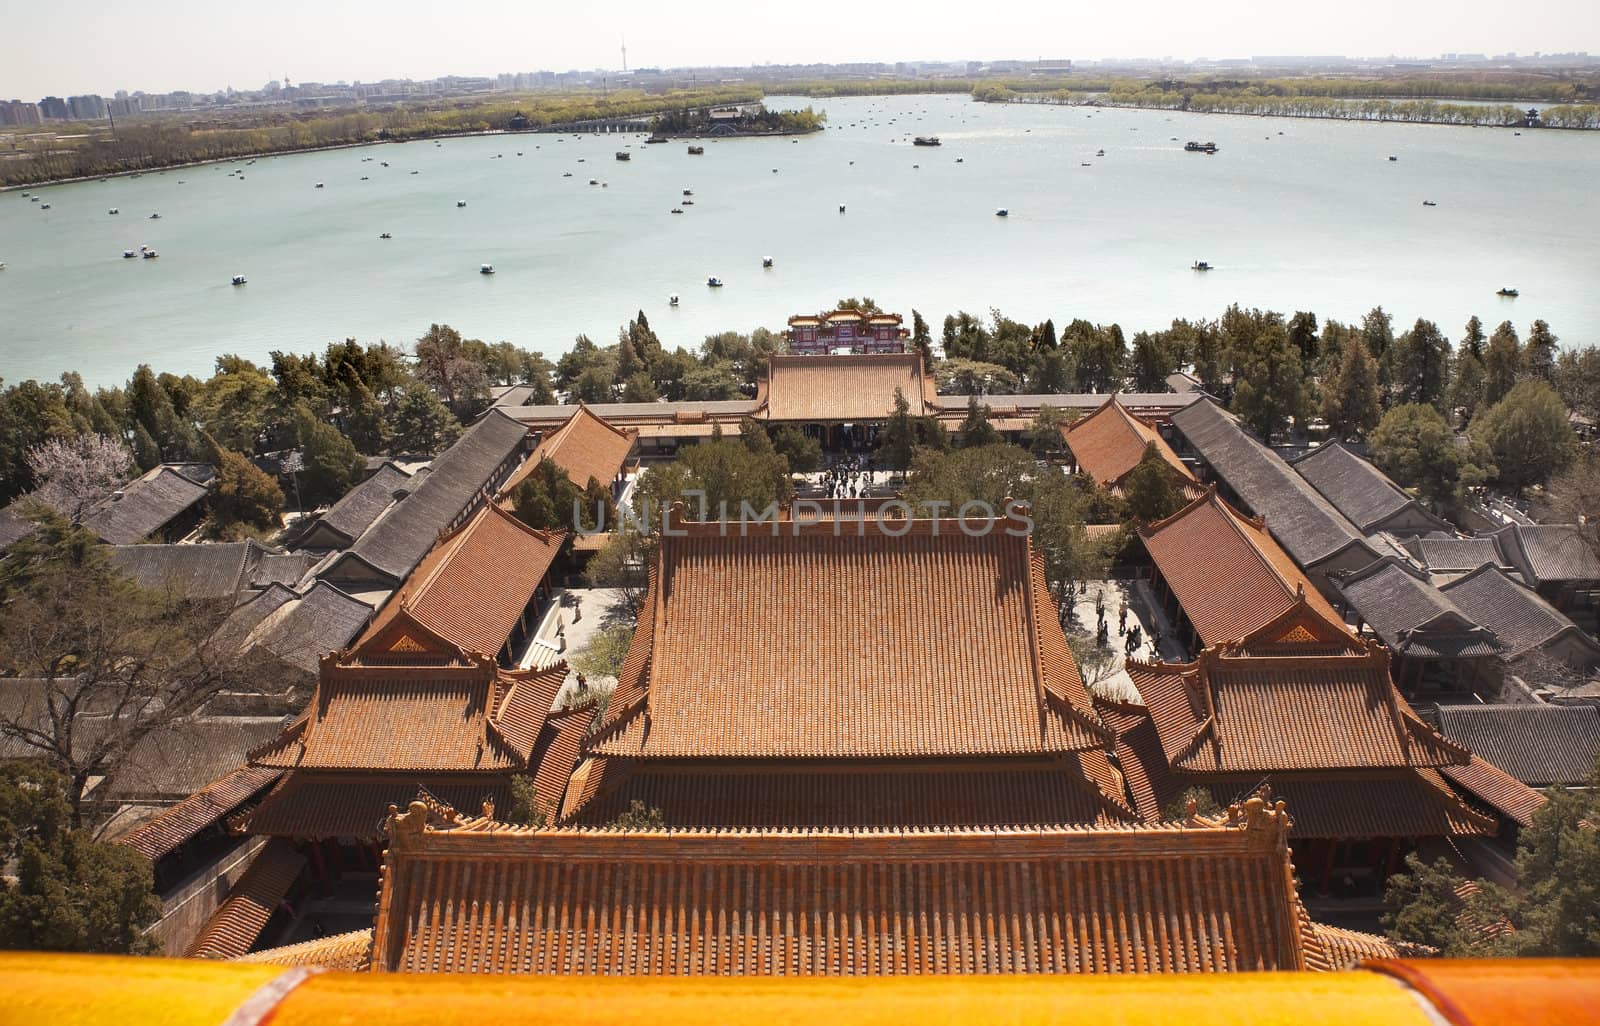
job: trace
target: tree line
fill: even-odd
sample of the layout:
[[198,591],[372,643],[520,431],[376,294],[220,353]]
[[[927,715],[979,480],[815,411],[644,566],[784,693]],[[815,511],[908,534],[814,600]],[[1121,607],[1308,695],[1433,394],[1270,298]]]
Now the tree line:
[[732,86],[650,93],[640,90],[562,92],[415,101],[379,108],[347,109],[330,112],[210,115],[204,120],[188,121],[179,115],[152,115],[119,122],[113,134],[97,125],[62,125],[57,133],[18,135],[0,166],[0,185],[17,185],[155,169],[197,162],[241,158],[261,154],[495,130],[533,130],[581,121],[653,115],[664,109],[750,102],[761,99],[760,89]]

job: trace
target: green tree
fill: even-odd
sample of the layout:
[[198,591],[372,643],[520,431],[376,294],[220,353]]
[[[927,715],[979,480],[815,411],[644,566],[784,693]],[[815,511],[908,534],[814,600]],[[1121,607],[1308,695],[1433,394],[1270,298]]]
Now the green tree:
[[918,311],[913,308],[912,315],[913,324],[911,342],[912,347],[921,354],[925,367],[931,368],[934,362],[930,330],[926,321]]
[[215,534],[231,538],[244,530],[271,532],[280,528],[278,515],[284,507],[284,496],[276,481],[251,463],[244,455],[224,448],[208,435],[203,438],[208,443],[210,454],[209,459],[218,472],[212,494],[211,526]]
[[1571,463],[1578,450],[1578,442],[1570,423],[1567,409],[1553,389],[1541,379],[1531,379],[1517,384],[1501,400],[1479,416],[1473,427],[1472,437],[1483,442],[1495,456],[1499,480],[1519,490],[1529,485],[1545,481]]
[[775,448],[787,461],[790,471],[797,474],[804,474],[816,471],[822,464],[822,449],[819,441],[806,435],[800,428],[793,425],[784,425],[779,427],[773,439]]
[[1281,322],[1267,325],[1245,349],[1235,351],[1236,376],[1231,409],[1268,444],[1289,419],[1302,419],[1309,404],[1305,377],[1298,350],[1291,345]]
[[1394,336],[1391,316],[1379,306],[1374,308],[1363,317],[1361,333],[1370,355],[1377,361],[1380,371],[1380,379],[1387,386],[1389,367],[1389,352],[1394,342]]
[[904,473],[910,466],[915,439],[908,402],[901,388],[895,387],[893,411],[880,432],[877,441],[879,453],[892,469]]
[[1287,333],[1290,341],[1300,352],[1303,365],[1309,367],[1313,365],[1319,351],[1318,324],[1316,314],[1305,311],[1298,311],[1289,319],[1287,326]]
[[1178,362],[1160,334],[1138,332],[1133,339],[1129,367],[1133,390],[1137,392],[1168,392],[1167,377],[1178,369]]
[[464,340],[458,331],[447,325],[434,324],[416,341],[416,378],[433,389],[459,420],[466,422],[487,404],[489,377],[486,365],[488,348],[480,342]]
[[1070,348],[1076,364],[1078,387],[1084,391],[1102,393],[1117,391],[1122,384],[1127,356],[1127,348],[1121,328],[1116,324],[1095,327],[1089,332],[1076,327],[1082,322],[1076,322],[1069,328]]
[[1408,404],[1391,408],[1370,436],[1374,462],[1403,486],[1416,489],[1425,500],[1449,512],[1460,508],[1467,489],[1480,485],[1497,472],[1492,457],[1482,442],[1470,440],[1464,445],[1459,444],[1444,417],[1430,404]]
[[935,373],[938,390],[945,394],[987,395],[992,394],[1014,394],[1018,388],[1019,380],[1013,372],[1000,364],[948,357],[938,363]]
[[[595,518],[609,512],[602,506],[597,509],[588,505],[585,492],[572,481],[567,471],[553,460],[543,459],[512,493],[514,513],[523,522],[539,530],[571,530],[577,527],[592,529],[600,522]],[[578,525],[574,523],[575,509],[582,510]],[[606,523],[615,522],[612,516]]]
[[390,412],[391,450],[397,453],[431,456],[443,451],[456,441],[462,433],[461,425],[430,388],[418,382],[412,382],[403,387]]
[[1122,483],[1122,493],[1127,514],[1146,523],[1162,520],[1182,509],[1189,502],[1177,472],[1160,453],[1154,442],[1148,443],[1139,463],[1127,474]]
[[991,408],[986,404],[980,404],[976,396],[969,395],[968,400],[967,415],[958,430],[961,448],[979,448],[996,444],[1004,441],[991,422]]
[[1573,410],[1593,422],[1600,423],[1600,346],[1591,345],[1580,348],[1570,347],[1562,351],[1557,359],[1553,381],[1564,402]]
[[1464,921],[1463,904],[1457,892],[1462,883],[1448,860],[1442,857],[1429,864],[1413,852],[1405,858],[1405,872],[1390,877],[1386,883],[1385,902],[1390,909],[1382,915],[1382,923],[1390,939],[1405,943],[1427,945],[1450,957],[1459,957],[1473,953],[1481,943],[1481,934],[1470,921]]
[[1412,329],[1396,340],[1391,350],[1391,398],[1394,403],[1428,403],[1443,409],[1446,395],[1451,354],[1450,342],[1433,322],[1418,318]]
[[1034,456],[1041,459],[1052,459],[1064,455],[1065,443],[1062,430],[1077,418],[1079,411],[1043,404],[1028,428],[1030,443],[1029,447]]
[[618,675],[631,645],[634,629],[631,624],[619,623],[601,629],[592,638],[589,644],[572,658],[571,667],[591,681],[607,677],[614,678]]
[[1552,383],[1556,359],[1556,347],[1558,340],[1544,320],[1538,319],[1532,324],[1523,352],[1523,374],[1543,380]]
[[660,398],[655,385],[649,374],[641,369],[626,379],[623,383],[620,401],[627,403],[640,403],[655,402]]
[[1520,342],[1514,326],[1508,321],[1504,321],[1495,330],[1490,338],[1484,357],[1484,389],[1479,408],[1492,406],[1500,401],[1516,383],[1522,363]]
[[276,403],[276,387],[272,377],[249,362],[238,358],[222,357],[217,360],[218,371],[205,385],[195,404],[194,411],[206,432],[219,443],[233,450],[249,454],[258,452],[273,422]]
[[1360,337],[1351,333],[1345,339],[1342,357],[1334,375],[1323,382],[1321,415],[1328,421],[1333,437],[1342,439],[1355,435],[1364,436],[1378,424],[1381,414],[1377,361],[1371,357]]
[[388,411],[367,386],[358,378],[351,382],[342,419],[346,433],[359,452],[365,455],[378,455],[388,452],[392,441],[392,432],[389,424]]
[[1448,409],[1462,411],[1463,423],[1470,422],[1483,402],[1486,374],[1484,360],[1486,339],[1479,319],[1474,315],[1468,321],[1451,370]]
[[129,846],[96,842],[88,831],[73,828],[60,774],[38,762],[0,764],[0,857],[15,870],[0,885],[0,949],[122,954],[154,953],[160,946],[143,932],[161,916],[161,903],[153,891],[153,875],[149,861]]
[[298,473],[298,489],[302,501],[312,507],[337,501],[365,476],[366,462],[347,437],[334,427],[318,418],[307,408],[301,407],[296,414],[296,431],[301,454],[302,468]]
[[168,392],[147,365],[139,365],[128,387],[130,413],[135,427],[143,427],[158,447],[163,460],[187,460],[204,456],[193,423],[180,416]]

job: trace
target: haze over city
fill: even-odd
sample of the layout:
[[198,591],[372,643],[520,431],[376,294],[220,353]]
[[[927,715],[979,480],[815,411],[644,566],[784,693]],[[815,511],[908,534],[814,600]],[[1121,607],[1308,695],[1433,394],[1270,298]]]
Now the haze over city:
[[1578,0],[1536,0],[1508,9],[1488,0],[1461,0],[1444,13],[1436,3],[1368,0],[1290,9],[1236,0],[1200,5],[1164,0],[1109,9],[1033,4],[983,10],[956,3],[865,5],[819,0],[800,9],[758,13],[747,5],[715,2],[668,5],[625,0],[602,7],[526,5],[497,0],[458,13],[416,0],[338,5],[295,0],[274,5],[269,16],[224,15],[200,0],[155,0],[134,16],[109,0],[90,0],[75,7],[68,41],[59,11],[38,5],[11,10],[0,52],[0,95],[28,97],[85,92],[254,89],[269,79],[327,81],[493,74],[504,71],[619,67],[625,37],[630,67],[644,67],[1059,57],[1081,61],[1112,57],[1235,58],[1271,54],[1431,57],[1450,52],[1482,54],[1600,51],[1600,6]]

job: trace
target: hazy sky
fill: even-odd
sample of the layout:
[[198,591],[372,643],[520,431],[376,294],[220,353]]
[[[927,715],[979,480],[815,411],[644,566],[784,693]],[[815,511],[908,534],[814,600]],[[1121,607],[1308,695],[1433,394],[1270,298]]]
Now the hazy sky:
[[629,66],[1017,58],[1240,57],[1261,54],[1435,55],[1446,52],[1600,51],[1600,2],[1587,0],[1337,0],[1311,4],[1238,0],[1157,0],[1080,4],[1034,0],[1001,4],[928,0],[909,2],[726,3],[721,0],[569,2],[545,3],[482,0],[478,2],[285,0],[262,4],[204,0],[80,0],[66,5],[0,0],[0,98],[130,90],[257,88],[270,78],[333,81],[620,66],[619,41],[626,35]]

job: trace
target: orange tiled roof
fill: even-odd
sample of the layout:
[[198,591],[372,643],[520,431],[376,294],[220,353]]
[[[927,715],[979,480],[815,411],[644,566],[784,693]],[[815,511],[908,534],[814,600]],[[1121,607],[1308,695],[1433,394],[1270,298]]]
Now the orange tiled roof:
[[397,651],[409,631],[397,621],[404,619],[419,622],[459,650],[493,656],[501,650],[560,550],[565,533],[540,531],[528,526],[500,506],[490,503],[433,547],[355,644],[356,653]]
[[1061,433],[1081,470],[1099,483],[1110,486],[1120,484],[1123,479],[1143,458],[1147,445],[1154,444],[1162,458],[1180,474],[1185,481],[1193,482],[1193,475],[1152,424],[1134,415],[1113,394],[1099,408],[1061,428]]
[[1173,516],[1137,530],[1155,564],[1205,646],[1237,641],[1290,610],[1301,596],[1330,623],[1341,624],[1341,619],[1257,519],[1244,518],[1217,495],[1213,488]]
[[153,819],[120,838],[116,842],[133,848],[152,861],[170,853],[199,833],[222,820],[250,798],[276,781],[282,771],[269,767],[242,766],[165,810]]
[[760,386],[757,402],[767,420],[778,421],[856,422],[884,420],[893,413],[895,388],[900,388],[912,416],[939,412],[932,375],[925,370],[919,353],[908,354],[771,356],[767,376]]
[[428,829],[421,805],[392,823],[372,959],[374,971],[660,975],[867,975],[1214,971],[1305,968],[1308,963],[1303,915],[1295,895],[1283,815],[1254,800],[1231,824],[1029,832],[831,833],[635,833],[521,830],[479,820],[448,829]]
[[580,488],[586,488],[591,479],[608,488],[622,470],[635,446],[639,433],[636,428],[623,429],[614,426],[597,414],[585,404],[580,403],[577,410],[558,428],[544,435],[531,455],[508,480],[500,491],[501,501],[508,503],[519,485],[529,477],[543,460],[550,460],[566,471],[569,479]]
[[661,811],[669,829],[804,829],[871,831],[948,828],[997,829],[1028,827],[1055,828],[1081,824],[1111,825],[1133,821],[1128,808],[1105,797],[1122,789],[1103,750],[1071,753],[1048,760],[995,757],[982,762],[877,764],[867,767],[846,762],[822,768],[794,762],[767,767],[741,760],[711,760],[678,767],[658,760],[630,768],[627,760],[607,759],[601,773],[615,773],[616,782],[601,782],[594,797],[562,822],[583,826],[604,826],[629,809],[634,800]]
[[424,790],[446,805],[468,812],[480,811],[483,800],[493,801],[498,810],[510,809],[511,795],[508,774],[437,774],[415,775],[296,771],[288,775],[240,825],[249,834],[286,838],[316,839],[349,837],[365,843],[383,838],[383,824],[390,806],[404,808]]
[[722,535],[719,524],[681,525],[682,537],[663,537],[651,591],[602,731],[590,748],[597,753],[652,758],[750,757],[803,759],[960,756],[1065,752],[1104,746],[1110,737],[1094,715],[1026,536],[1007,534],[1011,521],[999,521],[985,537],[968,536],[952,521],[907,521],[905,537],[835,529],[836,525],[780,522]]
[[580,758],[582,745],[599,711],[598,705],[593,703],[552,715],[543,724],[541,756],[534,774],[533,789],[538,809],[553,821],[559,813],[565,789]]
[[1194,774],[1170,768],[1151,719],[1143,707],[1100,701],[1096,704],[1104,720],[1118,732],[1117,756],[1140,818],[1147,823],[1161,822],[1193,787],[1205,791],[1220,806],[1241,802],[1260,789],[1288,805],[1294,838],[1335,839],[1432,836],[1492,836],[1497,832],[1493,820],[1467,807],[1446,787],[1438,772],[1430,769],[1317,770],[1240,774]]
[[333,970],[350,971],[366,970],[369,966],[372,935],[371,927],[294,944],[267,949],[238,957],[232,961],[290,967],[314,967]]
[[464,665],[374,666],[325,660],[307,718],[290,729],[279,742],[251,754],[254,765],[308,769],[444,772],[509,770],[526,766],[540,728],[567,671],[564,662],[544,671],[517,673],[499,670],[488,657],[471,656]]
[[1443,767],[1440,772],[1457,788],[1470,794],[1496,811],[1524,827],[1532,826],[1534,814],[1548,802],[1542,794],[1510,776],[1486,760],[1474,754],[1467,765]]
[[266,844],[234,885],[187,952],[188,957],[229,958],[247,953],[307,862],[286,839],[274,839]]
[[1470,754],[1423,724],[1397,694],[1389,675],[1387,651],[1375,643],[1363,643],[1360,649],[1337,655],[1249,655],[1230,648],[1208,648],[1191,664],[1129,663],[1129,674],[1149,710],[1167,762],[1176,769],[1199,773],[1223,773],[1448,766],[1466,764]]

